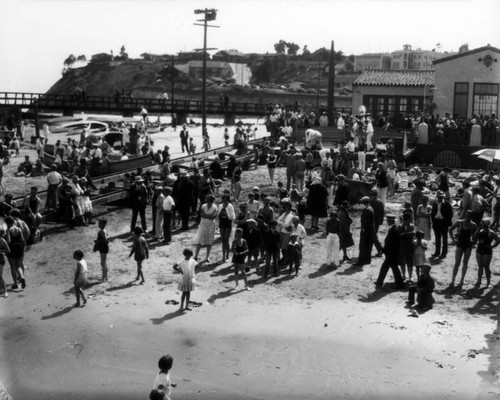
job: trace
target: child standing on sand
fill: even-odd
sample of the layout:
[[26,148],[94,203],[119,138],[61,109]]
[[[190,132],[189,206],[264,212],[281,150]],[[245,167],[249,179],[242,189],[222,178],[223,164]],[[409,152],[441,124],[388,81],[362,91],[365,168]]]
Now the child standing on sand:
[[99,251],[100,255],[100,260],[102,271],[102,281],[108,281],[107,255],[109,252],[109,242],[107,232],[105,228],[107,224],[107,220],[101,219],[98,224],[100,230],[99,230],[96,241],[95,239],[94,251]]
[[145,239],[142,235],[143,231],[141,227],[135,227],[134,232],[134,237],[131,252],[129,256],[130,257],[135,254],[134,258],[137,264],[137,276],[135,280],[141,279],[140,285],[145,283],[144,276],[142,270],[142,264],[144,260],[149,258],[149,250],[148,245]]
[[[181,311],[185,310],[190,311],[191,309],[189,306],[190,296],[190,292],[195,289],[195,270],[197,263],[193,258],[193,252],[186,248],[183,252],[184,260],[181,261],[173,266],[174,270],[182,274],[182,277],[178,284],[178,288],[182,293],[181,299],[180,310]],[[186,305],[184,309],[184,300]]]
[[247,279],[245,268],[246,262],[245,264],[246,257],[248,253],[248,246],[246,241],[242,238],[243,234],[243,230],[240,228],[235,229],[235,237],[232,246],[233,257],[232,260],[235,270],[235,275],[236,285],[235,289],[238,290],[239,289],[238,278],[240,272],[242,273],[246,291],[247,290],[250,290]]
[[84,253],[80,250],[76,250],[73,255],[74,259],[78,261],[75,273],[74,284],[76,299],[75,307],[81,307],[80,296],[83,302],[83,305],[85,305],[87,301],[84,295],[82,287],[86,284],[87,272],[88,272],[86,260],[85,262],[84,257]]
[[172,384],[170,380],[169,372],[173,364],[173,360],[172,356],[168,354],[160,358],[158,362],[158,367],[160,370],[155,379],[154,383],[153,388],[150,394],[150,399],[165,399],[170,400],[171,391],[172,387],[176,387],[176,384]]

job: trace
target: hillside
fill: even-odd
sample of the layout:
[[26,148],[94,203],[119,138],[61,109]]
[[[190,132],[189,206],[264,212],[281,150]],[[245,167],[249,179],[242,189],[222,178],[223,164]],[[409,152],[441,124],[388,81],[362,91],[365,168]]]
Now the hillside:
[[[231,98],[237,98],[243,101],[280,101],[279,98],[288,96],[303,97],[305,103],[314,103],[316,99],[316,92],[318,85],[320,89],[320,101],[325,103],[328,80],[328,70],[325,64],[321,66],[315,62],[307,62],[289,61],[281,59],[274,59],[250,64],[253,76],[251,87],[244,88],[218,76],[208,76],[208,95],[215,101],[221,92],[228,92]],[[152,98],[159,97],[163,92],[171,93],[171,82],[172,72],[171,65],[165,61],[148,61],[135,59],[124,61],[90,63],[86,66],[69,70],[49,89],[48,93],[72,93],[75,88],[79,87],[84,89],[88,95],[103,96],[113,96],[116,90],[120,91],[131,92],[134,97],[145,97]],[[187,71],[176,63],[174,73],[175,87],[175,98],[192,98],[194,94],[201,90],[201,81],[188,76]],[[351,75],[337,75],[336,80],[336,93],[345,87],[350,87],[355,77]],[[341,106],[346,106],[349,99],[338,97]],[[304,99],[312,97],[307,101]]]

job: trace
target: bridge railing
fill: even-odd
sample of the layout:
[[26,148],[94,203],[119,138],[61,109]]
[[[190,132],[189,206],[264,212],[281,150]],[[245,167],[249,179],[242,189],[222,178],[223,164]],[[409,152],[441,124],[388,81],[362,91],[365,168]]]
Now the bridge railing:
[[[131,111],[140,112],[143,107],[150,112],[178,112],[191,113],[200,112],[202,108],[202,102],[199,100],[193,100],[179,99],[174,101],[165,99],[122,97],[98,96],[91,96],[83,94],[52,94],[9,92],[0,92],[0,105],[4,105],[26,107],[33,107],[36,99],[39,108],[62,109],[69,109],[122,111],[126,110]],[[263,115],[267,112],[265,105],[261,103],[249,103],[214,101],[206,101],[206,109],[207,113],[259,114]]]

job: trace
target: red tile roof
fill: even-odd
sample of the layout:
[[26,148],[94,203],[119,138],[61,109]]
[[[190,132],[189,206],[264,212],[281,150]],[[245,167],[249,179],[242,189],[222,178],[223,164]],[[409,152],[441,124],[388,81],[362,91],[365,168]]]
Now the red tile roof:
[[354,81],[353,86],[412,86],[421,87],[434,85],[434,71],[406,70],[366,70]]

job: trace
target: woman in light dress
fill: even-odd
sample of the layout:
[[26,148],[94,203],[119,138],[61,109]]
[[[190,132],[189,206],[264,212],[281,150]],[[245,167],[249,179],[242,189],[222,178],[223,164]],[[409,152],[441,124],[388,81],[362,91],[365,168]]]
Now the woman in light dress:
[[432,206],[428,204],[428,200],[429,200],[427,196],[423,196],[421,199],[421,204],[417,207],[416,216],[416,224],[417,228],[423,232],[425,240],[431,240],[431,220]]
[[206,203],[202,205],[200,210],[201,218],[197,233],[196,240],[195,260],[197,260],[201,247],[207,247],[206,258],[205,262],[210,263],[210,252],[214,241],[216,225],[216,220],[218,213],[218,207],[214,203],[215,197],[210,194],[205,197]]

